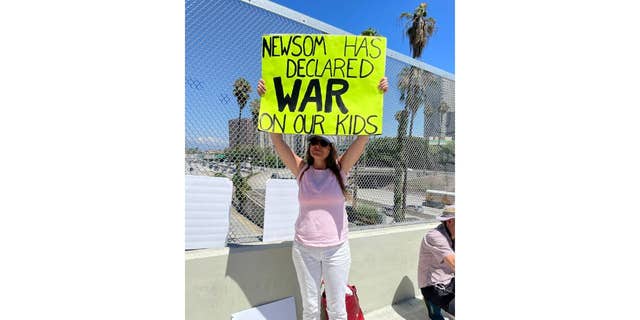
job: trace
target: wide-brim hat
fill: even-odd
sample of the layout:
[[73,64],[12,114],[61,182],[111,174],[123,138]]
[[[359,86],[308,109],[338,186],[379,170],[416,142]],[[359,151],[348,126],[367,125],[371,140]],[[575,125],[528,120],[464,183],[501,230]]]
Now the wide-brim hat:
[[325,141],[328,143],[335,145],[336,143],[336,139],[334,136],[320,135],[310,135],[309,137],[308,135],[307,141],[310,141],[315,138],[316,139],[320,139]]
[[453,205],[448,205],[447,207],[446,205],[440,216],[436,217],[437,220],[442,221],[446,221],[451,219],[455,219],[455,206]]

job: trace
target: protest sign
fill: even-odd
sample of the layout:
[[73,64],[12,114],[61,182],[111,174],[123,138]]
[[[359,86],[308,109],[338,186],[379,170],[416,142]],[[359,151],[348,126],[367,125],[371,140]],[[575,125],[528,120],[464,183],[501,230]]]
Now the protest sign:
[[383,92],[378,89],[379,80],[385,76],[386,38],[382,37],[341,35],[290,34],[266,35],[262,37],[262,76],[268,89],[261,99],[258,121],[258,130],[278,133],[297,134],[356,135],[382,135]]

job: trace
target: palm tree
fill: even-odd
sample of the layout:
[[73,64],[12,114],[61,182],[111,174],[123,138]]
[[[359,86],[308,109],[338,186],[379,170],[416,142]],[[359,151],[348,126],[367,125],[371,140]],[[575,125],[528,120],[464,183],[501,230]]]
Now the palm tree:
[[260,101],[262,101],[258,98],[253,100],[252,100],[250,104],[252,118],[252,122],[255,128],[257,128],[259,113],[260,105]]
[[237,132],[237,142],[240,143],[240,124],[242,113],[243,108],[245,107],[247,103],[249,98],[249,94],[252,89],[248,81],[245,78],[241,77],[236,79],[233,86],[233,94],[236,98],[239,108],[239,112]]
[[[405,102],[405,110],[410,114],[409,127],[409,141],[412,137],[413,128],[415,117],[420,107],[424,105],[426,110],[431,108],[430,102],[433,88],[437,83],[435,76],[431,73],[416,67],[410,66],[402,69],[398,77],[398,86],[400,93],[400,101]],[[406,204],[406,189],[408,173],[405,165],[404,180],[402,190],[402,202],[403,208]],[[428,148],[425,153],[428,154]],[[425,121],[428,120],[425,116]]]
[[[398,86],[401,92],[400,100],[405,102],[405,111],[409,112],[411,116],[409,132],[409,139],[412,135],[414,119],[419,107],[428,101],[429,86],[434,82],[433,77],[430,73],[412,66],[402,70],[399,76],[399,81]],[[406,33],[409,37],[410,50],[413,58],[420,58],[423,50],[427,45],[428,41],[435,31],[436,20],[431,17],[427,17],[427,4],[423,2],[411,13],[404,12],[400,15],[400,19],[407,19],[406,29]],[[403,157],[404,179],[401,196],[394,194],[394,200],[401,197],[403,211],[406,206],[406,195],[407,177],[408,175],[405,156]],[[404,147],[400,144],[402,148],[400,154],[404,154]],[[397,136],[400,137],[400,130]]]
[[404,141],[407,129],[408,110],[404,109],[395,113],[395,118],[398,122],[397,135],[397,148],[395,153],[397,157],[397,161],[394,161],[395,174],[394,181],[394,221],[399,222],[404,221],[405,217],[406,200],[405,196],[406,186],[406,178],[404,186],[402,184],[403,175],[406,175],[407,170],[406,167],[406,158],[404,155]]
[[[400,101],[405,101],[405,105],[408,109],[411,115],[409,137],[412,137],[412,132],[415,115],[421,105],[425,104],[428,100],[429,87],[435,83],[435,77],[430,73],[424,70],[412,66],[407,68],[403,68],[399,76],[398,88],[400,89],[401,93]],[[406,32],[409,36],[411,53],[413,58],[420,58],[423,50],[427,46],[429,38],[434,34],[436,21],[431,17],[427,18],[427,4],[423,2],[414,10],[413,14],[405,12],[400,15],[401,19],[405,18],[411,21],[411,24],[407,23],[407,28]]]
[[435,31],[436,20],[431,17],[427,17],[427,4],[423,2],[411,13],[405,12],[400,15],[400,19],[407,19],[406,28],[406,33],[409,37],[410,49],[413,58],[417,58],[421,57],[423,49],[427,46],[428,41]]
[[425,161],[424,168],[425,174],[429,167],[428,156],[429,158],[429,125],[432,121],[432,118],[434,113],[434,109],[429,101],[423,108],[424,122],[424,131],[423,133],[424,137]]
[[410,120],[409,137],[412,137],[412,133],[415,116],[421,105],[426,105],[430,103],[430,95],[432,95],[432,88],[438,84],[435,76],[429,72],[413,66],[402,68],[398,78],[398,88],[400,91],[400,101],[405,102],[405,109],[409,111],[410,115]]
[[[236,140],[236,145],[233,147],[238,147],[240,143],[240,123],[243,109],[246,105],[248,101],[250,93],[252,89],[248,81],[245,78],[241,77],[235,80],[233,86],[233,94],[236,98],[239,109],[239,115],[236,129],[237,133]],[[240,201],[240,210],[244,210],[244,203],[246,199],[245,193],[249,190],[245,187],[246,182],[240,174],[240,162],[238,161],[238,157],[235,157],[236,171],[233,179],[232,179],[235,189],[236,198]]]
[[440,136],[439,140],[438,145],[440,145],[440,141],[445,139],[446,131],[446,115],[449,109],[448,105],[445,101],[441,101],[439,106],[438,111],[440,114],[441,119],[440,124]]
[[[415,116],[419,108],[426,100],[428,87],[423,84],[422,77],[426,72],[418,68],[411,66],[402,69],[398,77],[398,87],[400,91],[400,101],[405,103],[405,107],[403,111],[407,112],[410,116],[409,127],[409,141],[412,136],[413,127]],[[406,208],[406,190],[408,173],[406,163],[404,145],[400,142],[399,144],[404,147],[399,151],[403,156],[403,161],[405,161],[401,197],[402,208]],[[404,126],[406,127],[406,114],[403,122],[405,122]],[[406,128],[402,133],[403,135],[406,131]]]
[[352,204],[353,212],[356,212],[357,206],[358,185],[359,167],[360,159],[358,159],[358,160],[354,167],[354,173],[352,177],[351,176],[351,180],[353,191]]
[[369,28],[361,32],[361,35],[366,36],[380,36],[380,34],[374,29],[370,27]]
[[429,167],[429,163],[428,159],[430,155],[429,150],[429,139],[431,135],[431,131],[434,120],[434,115],[437,110],[441,96],[442,79],[430,73],[432,82],[431,81],[429,85],[430,89],[430,94],[427,100],[424,105],[423,111],[424,121],[423,131],[425,154],[426,155],[424,168],[425,172]]
[[[358,183],[359,169],[361,162],[359,158],[358,160],[354,166],[354,173],[351,177],[353,191],[352,206],[352,207],[355,213],[356,212],[357,206]],[[363,36],[380,36],[380,35],[376,30],[371,27],[369,27],[369,28],[361,32],[362,37]]]
[[[250,108],[252,117],[252,121],[254,128],[254,132],[257,136],[258,141],[262,140],[261,136],[262,136],[266,137],[266,133],[257,130],[258,124],[259,115],[260,103],[260,98],[259,98],[252,100],[250,104]],[[261,151],[260,154],[262,155],[262,159],[261,159],[264,163],[264,152]],[[253,164],[252,162],[251,171],[253,174]],[[261,143],[259,146],[262,147]]]

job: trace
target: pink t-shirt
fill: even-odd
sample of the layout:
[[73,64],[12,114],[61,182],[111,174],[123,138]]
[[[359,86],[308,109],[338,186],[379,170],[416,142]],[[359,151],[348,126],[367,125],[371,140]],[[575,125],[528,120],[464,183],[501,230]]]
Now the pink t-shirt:
[[[336,176],[330,169],[315,169],[311,167],[306,170],[306,164],[300,173],[305,172],[300,180],[300,174],[297,178],[299,190],[298,198],[300,211],[295,224],[295,241],[307,246],[318,247],[326,247],[340,244],[347,240],[348,224],[345,206],[345,199]],[[340,170],[344,183],[346,183],[346,175]]]
[[419,255],[418,272],[418,283],[420,288],[437,284],[448,284],[455,275],[454,270],[444,261],[444,257],[455,253],[453,247],[453,241],[445,229],[445,225],[441,223],[438,227],[427,232],[422,241]]

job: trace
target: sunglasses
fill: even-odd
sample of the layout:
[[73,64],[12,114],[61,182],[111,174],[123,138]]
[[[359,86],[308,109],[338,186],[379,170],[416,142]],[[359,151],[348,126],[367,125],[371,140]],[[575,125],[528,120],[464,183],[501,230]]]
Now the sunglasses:
[[326,147],[330,144],[326,141],[321,139],[313,139],[309,141],[311,146],[319,144],[323,147]]

